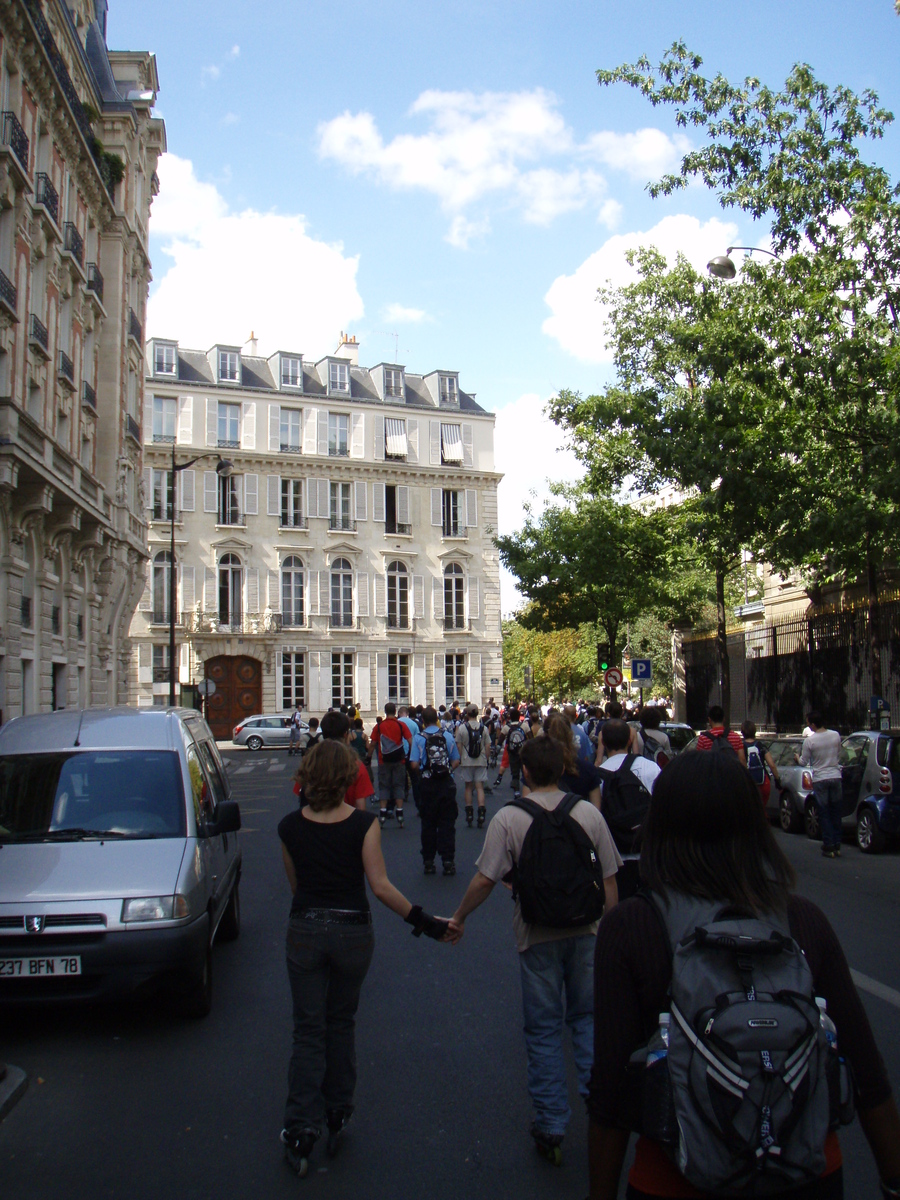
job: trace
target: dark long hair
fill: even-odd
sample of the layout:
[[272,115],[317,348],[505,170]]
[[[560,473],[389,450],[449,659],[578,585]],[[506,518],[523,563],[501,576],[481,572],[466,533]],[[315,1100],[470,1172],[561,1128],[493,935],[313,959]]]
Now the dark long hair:
[[759,791],[744,766],[724,753],[692,751],[676,756],[658,776],[643,831],[640,871],[643,882],[658,893],[671,889],[707,900],[724,902],[756,912],[783,911],[797,876],[778,846],[762,807]]

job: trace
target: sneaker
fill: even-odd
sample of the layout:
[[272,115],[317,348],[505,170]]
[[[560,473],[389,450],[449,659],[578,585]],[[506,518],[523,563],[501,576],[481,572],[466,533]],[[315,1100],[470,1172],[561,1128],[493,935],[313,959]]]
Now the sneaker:
[[378,819],[381,828],[385,828],[384,827],[388,814],[384,810],[380,810]]
[[398,828],[402,829],[404,825],[404,816],[403,811],[398,809],[396,812],[396,817],[398,825]]
[[478,809],[477,818],[477,828],[480,829],[484,826],[486,818],[486,807],[481,805]]
[[430,875],[436,874],[436,866],[434,860],[428,860],[424,862],[424,874]]
[[562,1149],[563,1135],[547,1133],[540,1128],[533,1122],[530,1131],[537,1150],[540,1155],[553,1165],[558,1167],[562,1165]]
[[443,860],[443,874],[446,876],[456,875],[456,869],[454,860],[450,859],[448,860]]
[[503,778],[499,777],[494,781],[493,786],[498,788],[501,784]]
[[281,1131],[280,1139],[285,1148],[285,1160],[293,1171],[300,1177],[307,1176],[310,1154],[319,1135],[318,1130],[308,1128],[290,1132],[285,1129]]
[[350,1121],[353,1111],[352,1107],[326,1110],[326,1121],[328,1131],[326,1149],[327,1157],[333,1157],[337,1154],[343,1139],[343,1133]]

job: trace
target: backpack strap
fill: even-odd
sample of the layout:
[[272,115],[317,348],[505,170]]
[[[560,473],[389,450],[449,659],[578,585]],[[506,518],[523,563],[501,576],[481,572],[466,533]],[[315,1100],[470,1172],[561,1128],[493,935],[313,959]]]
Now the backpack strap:
[[570,815],[574,806],[584,798],[575,793],[567,793],[554,809],[554,814],[563,817]]
[[516,807],[528,813],[534,819],[547,810],[533,801],[525,797],[521,797],[508,802],[504,807]]

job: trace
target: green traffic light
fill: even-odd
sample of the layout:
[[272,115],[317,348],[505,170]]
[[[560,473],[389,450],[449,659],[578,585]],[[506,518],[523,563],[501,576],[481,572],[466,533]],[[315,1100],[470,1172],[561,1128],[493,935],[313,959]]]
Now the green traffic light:
[[609,667],[609,666],[608,662],[604,661],[600,663],[600,666],[601,670],[606,671]]

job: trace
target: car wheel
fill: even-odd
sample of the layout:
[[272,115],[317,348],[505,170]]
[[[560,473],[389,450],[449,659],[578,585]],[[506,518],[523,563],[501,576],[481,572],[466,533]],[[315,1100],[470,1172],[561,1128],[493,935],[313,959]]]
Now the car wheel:
[[234,941],[238,939],[240,932],[240,906],[239,883],[235,882],[219,926],[218,935],[223,941]]
[[255,751],[259,751],[263,746],[263,741],[258,735],[253,735],[247,739],[246,743],[248,750]]
[[787,833],[799,833],[803,826],[803,821],[796,808],[793,798],[789,792],[781,791],[779,802],[779,822],[783,831]]
[[856,834],[857,845],[862,852],[871,854],[880,853],[886,848],[886,837],[879,827],[876,815],[870,808],[863,808],[858,815]]
[[820,826],[818,809],[814,799],[811,796],[806,802],[804,822],[806,833],[811,840],[818,841],[822,841],[822,835]]
[[198,1018],[207,1016],[211,1010],[212,1002],[212,947],[208,944],[200,972],[187,977],[177,1003],[178,1010],[183,1016]]

